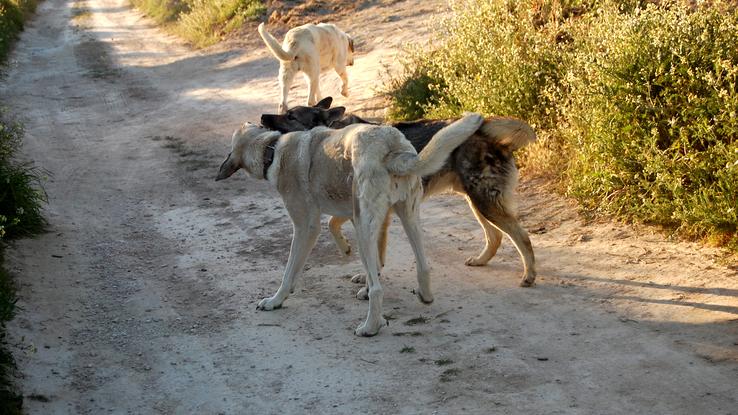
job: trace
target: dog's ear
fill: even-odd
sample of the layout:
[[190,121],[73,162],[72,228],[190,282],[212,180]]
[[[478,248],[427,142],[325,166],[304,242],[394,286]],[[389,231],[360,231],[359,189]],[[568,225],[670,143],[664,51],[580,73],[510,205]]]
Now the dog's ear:
[[230,152],[226,159],[221,165],[217,176],[215,180],[217,181],[225,179],[229,177],[234,173],[240,168]]
[[326,97],[313,106],[316,108],[329,109],[332,103],[332,97]]
[[341,106],[328,110],[325,116],[326,116],[326,123],[329,127],[333,122],[337,121],[342,118],[345,112],[345,107]]
[[280,116],[275,114],[262,114],[261,119],[261,125],[268,129],[275,130],[277,129],[276,126],[278,120]]

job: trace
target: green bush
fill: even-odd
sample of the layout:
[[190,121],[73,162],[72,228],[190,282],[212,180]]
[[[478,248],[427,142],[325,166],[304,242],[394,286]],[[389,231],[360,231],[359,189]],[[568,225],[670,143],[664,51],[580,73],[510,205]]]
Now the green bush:
[[441,24],[431,43],[437,46],[431,52],[418,49],[409,51],[403,65],[404,71],[389,83],[388,90],[391,100],[388,114],[392,119],[443,118],[456,116],[465,111],[476,111],[488,114],[515,116],[526,120],[535,127],[539,135],[539,142],[523,151],[519,159],[531,170],[549,171],[551,166],[559,166],[567,159],[561,155],[566,150],[560,140],[550,135],[561,120],[559,102],[565,93],[563,82],[571,49],[568,31],[574,16],[586,6],[580,1],[552,1],[530,0],[515,2],[500,0],[469,0],[451,2],[452,13]]
[[0,0],[0,63],[4,62],[14,41],[17,37],[19,32],[23,29],[23,23],[26,17],[35,11],[37,0]]
[[188,3],[182,0],[131,0],[134,6],[140,9],[159,24],[168,24],[176,22],[181,14],[186,12],[190,9]]
[[14,367],[12,356],[5,348],[5,322],[10,320],[13,316],[16,298],[12,278],[3,267],[4,240],[35,234],[42,231],[46,222],[41,213],[41,208],[47,197],[42,189],[38,170],[27,164],[16,162],[15,155],[20,147],[23,131],[20,124],[9,121],[0,108],[0,413],[21,414],[22,397],[16,393],[9,378],[9,373]]
[[[22,413],[23,397],[15,389],[10,379],[10,373],[15,367],[12,355],[5,346],[6,340],[5,323],[13,317],[16,299],[12,278],[3,267],[4,240],[41,231],[45,223],[40,211],[41,205],[45,200],[45,195],[40,187],[38,171],[30,166],[15,162],[14,156],[19,147],[23,132],[21,125],[8,121],[0,107],[0,413],[12,415]],[[15,39],[23,28],[23,23],[27,16],[35,10],[37,0],[0,0],[0,66],[4,63]]]
[[575,156],[567,173],[570,193],[590,209],[674,227],[691,236],[712,236],[737,247],[738,205],[738,71],[738,13],[717,7],[692,8],[674,2],[666,7],[648,6],[633,13],[623,14],[613,7],[606,8],[588,24],[587,36],[581,36],[581,45],[571,68],[570,87],[574,92],[567,108],[567,117],[571,122],[571,129],[562,133],[573,148]]
[[175,33],[187,40],[197,47],[202,47],[210,45],[218,41],[222,35],[226,34],[240,27],[245,21],[256,20],[266,12],[266,8],[262,0],[132,0],[133,4],[159,23],[163,24]]
[[0,240],[35,234],[43,230],[45,222],[41,212],[41,206],[46,200],[46,196],[41,187],[41,174],[37,169],[27,164],[16,162],[12,157],[20,146],[23,130],[19,124],[6,121],[2,113],[0,111]]
[[0,367],[0,413],[11,415],[21,414],[23,398],[15,389],[10,379],[9,375],[15,368],[15,363],[11,354],[4,346],[6,342],[5,322],[13,319],[16,300],[14,287],[11,276],[2,268],[3,260],[2,248],[0,251],[0,346]]
[[451,3],[453,11],[442,23],[431,51],[409,50],[402,73],[388,84],[391,118],[450,117],[469,110],[498,115],[513,115],[529,121],[536,129],[540,141],[522,151],[518,158],[528,172],[549,175],[587,210],[668,226],[689,237],[707,237],[738,250],[738,139],[738,91],[738,16],[734,6],[717,1],[704,5],[673,1],[642,1],[470,0]]

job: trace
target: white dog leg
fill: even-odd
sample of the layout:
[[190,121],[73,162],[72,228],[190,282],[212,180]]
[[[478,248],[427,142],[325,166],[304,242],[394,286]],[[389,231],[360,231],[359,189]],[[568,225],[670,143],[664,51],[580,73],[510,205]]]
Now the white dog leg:
[[298,217],[292,216],[293,220],[294,233],[292,241],[288,260],[281,284],[277,292],[271,297],[262,299],[257,305],[257,309],[267,311],[279,308],[294,288],[297,278],[302,272],[307,258],[312,249],[317,241],[320,231],[320,216],[312,213],[306,215],[303,213],[304,216]]
[[[391,221],[391,212],[388,212],[380,232],[378,239],[378,252],[380,271],[380,275],[385,263],[388,232],[388,228]],[[353,283],[366,284],[366,275],[363,273],[359,273],[350,278]],[[368,300],[368,286],[365,286],[357,292],[356,297],[361,300]]]
[[467,197],[467,201],[474,215],[483,229],[485,237],[485,248],[476,257],[472,256],[465,261],[465,264],[469,266],[482,266],[488,263],[496,253],[501,243],[503,234],[482,215],[473,204],[470,198]]
[[308,82],[309,87],[308,90],[308,97],[307,106],[312,106],[316,104],[321,98],[320,90],[319,86],[320,74],[320,69],[316,64],[315,67],[305,71],[305,76]]
[[386,216],[387,209],[380,215],[376,215],[375,212],[369,212],[371,208],[380,210],[382,208],[376,205],[369,207],[367,203],[355,202],[362,204],[360,217],[354,220],[356,226],[357,236],[360,252],[367,272],[369,308],[366,320],[355,330],[355,334],[359,336],[372,336],[377,334],[381,327],[388,323],[382,315],[383,291],[379,279],[379,267],[377,243],[381,225],[377,219]]
[[290,68],[280,65],[279,74],[279,81],[281,93],[281,99],[278,110],[279,114],[285,114],[288,108],[287,102],[289,90],[294,80],[296,72]]
[[419,209],[421,201],[421,193],[417,191],[418,197],[414,200],[408,200],[403,202],[397,203],[394,207],[396,213],[400,219],[415,255],[417,271],[418,288],[416,294],[421,302],[428,304],[432,303],[434,299],[431,288],[430,275],[430,270],[424,252],[422,241],[422,233],[419,224]]
[[342,81],[342,86],[341,93],[344,97],[348,97],[349,96],[348,87],[348,77],[345,66],[341,65],[340,65],[335,68],[336,73],[338,74]]

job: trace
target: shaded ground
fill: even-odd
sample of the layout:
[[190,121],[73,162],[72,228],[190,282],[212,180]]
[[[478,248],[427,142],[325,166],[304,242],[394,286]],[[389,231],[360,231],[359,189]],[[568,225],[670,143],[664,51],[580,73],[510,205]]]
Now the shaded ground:
[[[411,292],[415,279],[411,252],[396,223],[391,230],[384,305],[392,324],[372,339],[356,338],[351,331],[365,316],[367,304],[353,297],[358,287],[347,278],[361,268],[357,258],[341,258],[324,231],[295,294],[276,312],[256,312],[256,301],[276,290],[287,255],[292,228],[276,193],[266,183],[239,177],[215,184],[212,179],[229,146],[231,132],[242,122],[277,108],[276,61],[259,45],[231,43],[195,53],[150,26],[122,0],[95,0],[74,4],[61,0],[46,0],[18,45],[7,77],[0,86],[1,101],[24,118],[27,128],[25,154],[52,172],[48,182],[50,233],[14,245],[7,260],[19,283],[20,310],[10,329],[23,378],[19,379],[29,413],[466,413],[670,413],[736,413],[738,382],[738,278],[735,270],[717,262],[717,252],[694,244],[673,242],[649,231],[611,223],[585,223],[568,203],[523,178],[520,199],[521,221],[531,233],[541,275],[534,289],[516,287],[522,268],[517,253],[507,240],[488,267],[466,268],[462,261],[482,247],[482,234],[462,200],[452,196],[435,198],[424,205],[423,222],[437,299],[430,307],[417,302]],[[422,38],[437,3],[411,1],[372,5],[340,19],[341,26],[366,44],[350,73],[352,97],[336,100],[367,115],[382,113],[373,94],[383,68],[391,65],[399,46]],[[322,89],[337,96],[339,81],[334,74],[326,76]],[[297,82],[291,103],[304,101],[306,87]]]

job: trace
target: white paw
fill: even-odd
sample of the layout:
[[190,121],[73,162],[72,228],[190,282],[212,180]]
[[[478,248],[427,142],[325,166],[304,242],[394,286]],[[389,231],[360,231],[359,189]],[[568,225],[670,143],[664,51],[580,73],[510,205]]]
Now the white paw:
[[351,282],[359,284],[365,284],[366,282],[366,275],[362,273],[360,273],[355,275],[351,278]]
[[413,290],[414,293],[421,303],[427,304],[431,304],[434,300],[434,298],[433,294],[429,292],[425,293],[421,292],[421,290]]
[[370,337],[376,335],[379,331],[382,326],[388,325],[387,320],[381,317],[377,322],[372,322],[366,321],[357,327],[355,331],[355,335],[363,337]]
[[366,286],[364,286],[357,292],[356,297],[357,299],[362,300],[369,300],[368,289]]
[[341,93],[344,97],[348,97],[349,95],[348,89],[349,88],[346,87],[342,88]]
[[269,297],[261,300],[257,305],[257,310],[270,311],[276,309],[281,308],[282,304],[282,301],[278,301],[275,297]]
[[465,265],[470,266],[482,266],[486,265],[487,261],[485,261],[479,258],[480,257],[470,256],[472,257],[467,258],[465,262]]

